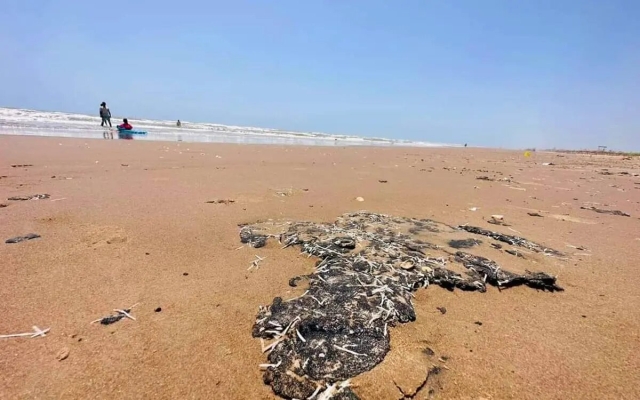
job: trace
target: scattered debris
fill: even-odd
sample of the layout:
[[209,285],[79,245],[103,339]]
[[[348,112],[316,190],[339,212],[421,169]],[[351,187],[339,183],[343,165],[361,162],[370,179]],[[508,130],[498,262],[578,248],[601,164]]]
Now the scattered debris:
[[259,263],[265,259],[264,257],[261,257],[257,255],[255,255],[256,259],[252,261],[252,262],[248,270],[250,270],[253,268],[258,269],[259,267]]
[[478,180],[493,181],[494,181],[496,180],[487,176],[479,176],[475,178]]
[[480,321],[476,321],[473,323],[479,326],[481,326],[484,324]]
[[468,232],[480,235],[487,236],[499,241],[512,245],[516,245],[533,251],[555,256],[564,256],[561,252],[541,245],[518,236],[507,235],[494,232],[477,227],[467,225],[463,225],[458,228]]
[[486,258],[465,253],[459,251],[456,254],[456,259],[472,272],[472,276],[482,277],[484,281],[496,286],[505,288],[514,286],[525,285],[535,289],[547,290],[551,292],[558,291],[563,291],[564,289],[556,284],[556,277],[540,272],[532,273],[527,270],[525,275],[521,275],[509,272],[504,270],[493,261]]
[[[252,332],[253,336],[261,339],[263,352],[269,352],[263,379],[280,397],[329,399],[340,383],[371,369],[383,360],[390,347],[390,328],[417,319],[412,301],[413,291],[434,284],[450,290],[485,291],[487,284],[503,288],[520,285],[551,291],[561,290],[553,276],[540,272],[521,275],[505,271],[493,261],[458,251],[452,261],[461,263],[467,270],[468,278],[446,268],[447,252],[440,247],[422,240],[423,236],[444,232],[453,234],[459,231],[455,228],[428,219],[399,218],[367,211],[342,215],[335,223],[321,223],[303,222],[291,223],[278,235],[264,234],[274,227],[274,223],[259,223],[241,228],[240,240],[249,244],[249,237],[278,237],[284,247],[298,246],[304,254],[319,258],[313,273],[304,276],[308,282],[308,289],[302,294],[286,301],[277,296],[269,306],[260,306]],[[541,247],[520,237],[511,241],[536,248]],[[358,399],[354,392],[333,398]],[[302,277],[293,277],[288,283],[294,287]],[[436,257],[427,254],[439,250],[444,256]]]
[[275,192],[277,196],[285,197],[292,196],[294,193],[293,188],[289,188],[289,189],[276,190]]
[[10,166],[14,168],[16,168],[31,167],[34,165],[30,164],[14,164]]
[[497,243],[491,243],[490,246],[496,249],[501,249],[502,247],[503,246]]
[[130,315],[131,310],[140,303],[137,303],[132,306],[126,309],[114,309],[116,314],[105,316],[107,317],[100,318],[91,322],[93,324],[99,322],[103,325],[109,325],[119,321],[124,318],[128,318],[136,322],[136,318]]
[[261,234],[255,234],[250,227],[245,226],[241,228],[240,234],[240,238],[242,243],[251,245],[252,247],[256,248],[265,247],[268,236]]
[[426,347],[422,352],[426,355],[428,356],[432,356],[436,354],[435,353],[430,347]]
[[162,308],[161,307],[157,307],[155,310],[154,308],[154,312],[158,313],[162,311]]
[[2,203],[0,203],[0,208],[3,208],[8,207],[8,204]]
[[218,200],[214,200],[206,201],[206,203],[211,204],[224,204],[226,205],[235,203],[235,200],[227,199],[222,199]]
[[482,243],[483,242],[479,240],[470,238],[472,239],[454,240],[450,240],[448,243],[449,246],[456,249],[465,248],[469,248],[473,247]]
[[356,197],[355,200],[359,202],[364,202],[364,198],[362,197]]
[[46,335],[50,330],[50,328],[47,328],[43,330],[37,327],[38,326],[32,326],[33,332],[21,333],[16,334],[0,335],[0,339],[6,338],[25,337],[33,338],[38,337],[45,337]]
[[190,274],[187,272],[183,272],[182,276],[183,274],[183,276],[187,276]]
[[378,180],[379,183],[386,183],[389,181],[385,180]]
[[34,194],[36,195],[26,196],[16,196],[8,198],[8,200],[13,201],[22,201],[35,200],[46,199],[50,198],[50,194]]
[[529,216],[536,217],[542,217],[544,216],[537,212],[529,212],[527,213]]
[[68,358],[70,352],[69,348],[65,347],[64,347],[56,354],[56,358],[58,361],[62,361]]
[[28,235],[14,237],[6,240],[5,243],[9,244],[13,244],[21,242],[38,238],[41,238],[41,236],[37,234],[33,233],[26,234]]
[[474,212],[478,210],[478,207],[472,207],[467,210],[471,211],[475,211]]
[[512,249],[506,249],[505,252],[512,255],[522,258],[524,258],[524,254],[523,256],[522,253],[517,251],[518,250]]
[[545,162],[541,164],[544,166],[551,166],[555,165],[554,163],[550,162]]
[[580,207],[581,209],[594,211],[598,213],[613,215],[620,216],[630,217],[630,214],[617,210],[610,210],[600,209],[592,206],[590,207]]
[[488,222],[488,223],[496,225],[509,226],[504,220],[504,216],[502,215],[491,215],[490,219],[486,221]]
[[443,313],[443,315],[447,313],[447,309],[444,307],[436,307],[437,310],[441,312],[442,315]]

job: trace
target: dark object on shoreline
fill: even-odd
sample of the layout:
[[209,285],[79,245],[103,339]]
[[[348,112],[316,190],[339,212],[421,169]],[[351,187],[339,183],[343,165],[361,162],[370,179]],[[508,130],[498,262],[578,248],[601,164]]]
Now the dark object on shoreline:
[[37,234],[33,233],[26,234],[28,235],[14,237],[6,240],[5,243],[10,244],[18,243],[24,241],[30,240],[38,238],[41,238],[41,236]]
[[380,180],[377,182],[382,183],[386,183],[389,181],[385,180]]
[[447,309],[444,307],[436,307],[437,310],[441,312],[442,315],[443,313],[443,315],[447,313]]
[[0,203],[0,208],[3,208],[8,207],[8,204],[2,203]]
[[206,203],[211,204],[223,204],[227,205],[230,204],[235,203],[235,200],[226,199],[222,199],[220,200],[214,200],[206,201]]
[[36,195],[24,196],[15,196],[8,198],[8,200],[13,201],[22,201],[35,200],[46,199],[50,198],[50,194],[34,194]]
[[[358,398],[348,387],[349,379],[371,369],[383,360],[390,347],[390,328],[417,319],[411,293],[432,284],[451,290],[486,292],[487,284],[503,288],[520,285],[551,291],[561,290],[553,276],[540,272],[521,275],[505,271],[495,261],[458,251],[452,261],[442,248],[423,239],[440,234],[460,234],[459,229],[431,220],[394,217],[375,213],[361,212],[342,215],[335,223],[293,222],[279,235],[266,233],[282,225],[267,223],[244,226],[239,230],[242,243],[259,241],[262,246],[269,237],[279,238],[284,248],[296,246],[305,254],[319,258],[313,273],[304,276],[308,281],[308,289],[299,296],[286,300],[276,296],[269,306],[260,306],[252,332],[253,336],[263,340],[263,352],[268,352],[268,363],[260,365],[265,370],[263,379],[277,395],[286,398]],[[445,267],[448,261],[461,263],[467,270],[467,278]],[[505,239],[543,250],[541,246],[524,239],[505,235]],[[434,257],[430,253],[441,251],[442,257]],[[296,286],[298,275],[288,282]]]
[[524,257],[521,253],[516,250],[512,249],[508,249],[504,251],[507,253],[521,258],[525,258]]
[[426,347],[423,351],[424,354],[428,356],[432,356],[436,354],[435,353],[430,347]]
[[529,212],[527,213],[529,216],[536,217],[542,217],[544,216],[539,213],[535,212]]
[[[117,314],[106,316],[99,320],[100,324],[105,325],[109,325],[114,323],[126,317],[127,315],[123,313],[119,312]],[[127,313],[131,313],[131,309],[124,309],[123,311]]]
[[473,323],[479,326],[482,326],[483,324],[483,323],[479,321],[476,321]]
[[30,164],[13,164],[15,165],[11,165],[11,167],[16,168],[28,167],[32,167],[34,165]]
[[475,178],[478,180],[493,181],[494,181],[496,180],[487,176],[479,176]]
[[512,245],[516,245],[537,252],[555,256],[564,256],[561,252],[541,245],[518,236],[507,235],[494,232],[477,227],[466,225],[462,226],[458,228],[468,232],[480,235],[487,236],[499,241]]
[[183,274],[183,276],[187,276],[190,274],[187,272],[183,272],[182,276]]
[[563,291],[564,289],[556,284],[556,278],[543,272],[538,272],[532,273],[528,271],[523,275],[512,273],[501,268],[493,261],[480,256],[476,256],[462,252],[456,252],[456,260],[462,263],[471,272],[471,276],[475,276],[482,279],[488,283],[498,287],[505,288],[522,285],[525,285],[535,289],[547,290],[551,292],[558,291]]
[[154,311],[154,312],[158,313],[162,311],[162,308],[161,307],[157,307]]
[[242,243],[250,245],[255,248],[260,248],[266,246],[267,237],[266,235],[258,234],[254,234],[252,230],[247,227],[242,227],[240,233],[240,238]]
[[471,248],[482,243],[483,242],[477,239],[464,239],[462,240],[450,240],[448,243],[449,246],[456,249],[467,248]]
[[291,278],[288,283],[290,287],[297,287],[298,283],[299,280],[303,279],[303,276],[296,276],[292,278]]
[[580,207],[581,209],[594,211],[595,212],[605,214],[620,216],[630,217],[630,214],[617,210],[606,210],[597,208],[592,206],[593,207]]

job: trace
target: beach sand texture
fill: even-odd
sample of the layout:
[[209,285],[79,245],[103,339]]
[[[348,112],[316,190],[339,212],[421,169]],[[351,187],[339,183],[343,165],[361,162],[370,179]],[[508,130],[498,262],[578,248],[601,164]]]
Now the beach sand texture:
[[[520,287],[502,290],[490,286],[486,293],[450,291],[434,286],[414,292],[417,320],[391,329],[391,349],[382,363],[352,380],[353,390],[363,399],[398,399],[418,388],[432,365],[442,366],[442,373],[428,385],[438,399],[640,399],[640,277],[637,260],[640,241],[640,158],[536,152],[525,158],[522,152],[485,149],[266,146],[0,136],[0,205],[0,297],[0,334],[30,332],[33,326],[51,329],[46,337],[0,339],[0,398],[93,398],[100,399],[157,398],[276,399],[270,387],[264,384],[259,364],[267,362],[251,332],[259,306],[270,304],[274,297],[292,298],[305,292],[304,285],[294,288],[287,284],[292,276],[312,273],[316,259],[271,242],[264,248],[241,247],[238,224],[269,220],[331,222],[344,213],[363,210],[403,217],[428,218],[454,226],[466,223],[543,243],[567,254],[567,260],[554,257],[518,257],[493,249],[481,251],[505,268],[518,273],[528,269],[556,274],[564,292],[551,293]],[[89,322],[135,304],[130,318],[106,326]],[[42,237],[6,245],[5,239],[35,233]],[[49,194],[49,198],[10,202],[9,197]],[[623,211],[631,217],[603,214],[580,207]],[[508,227],[488,224],[491,215],[503,215]],[[257,255],[264,258],[256,269],[247,270]],[[215,200],[235,200],[230,204],[206,202]],[[428,398],[425,391],[414,398]]]

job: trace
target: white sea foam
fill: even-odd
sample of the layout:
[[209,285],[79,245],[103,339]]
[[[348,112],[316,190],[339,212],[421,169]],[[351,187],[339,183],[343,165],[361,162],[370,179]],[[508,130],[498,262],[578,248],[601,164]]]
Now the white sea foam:
[[[236,126],[208,123],[194,123],[182,120],[182,127],[176,127],[176,121],[167,121],[129,118],[135,129],[148,131],[148,135],[135,138],[141,140],[153,140],[199,142],[262,144],[334,145],[399,146],[433,147],[452,146],[444,144],[377,138],[368,138],[345,135],[333,135],[316,132],[300,132],[263,128]],[[100,126],[100,117],[94,116],[57,112],[47,112],[24,109],[0,108],[0,134],[94,138],[102,138],[106,129]],[[122,118],[114,115],[112,122],[115,126]]]

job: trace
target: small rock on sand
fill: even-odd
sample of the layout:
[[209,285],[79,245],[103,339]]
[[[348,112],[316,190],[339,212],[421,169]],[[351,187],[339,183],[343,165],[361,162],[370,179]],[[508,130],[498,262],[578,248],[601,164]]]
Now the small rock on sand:
[[364,198],[362,197],[356,197],[355,200],[359,202],[363,202],[364,200]]

